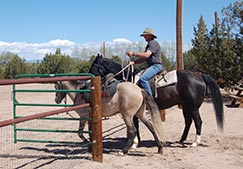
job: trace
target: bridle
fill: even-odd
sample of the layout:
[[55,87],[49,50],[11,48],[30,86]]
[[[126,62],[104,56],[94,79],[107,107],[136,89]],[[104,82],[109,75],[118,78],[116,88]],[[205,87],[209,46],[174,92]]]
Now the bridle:
[[[65,99],[64,100],[64,103],[67,104],[67,93],[65,92],[61,92],[64,94],[62,95],[66,95],[64,97],[57,95],[57,94],[56,92],[56,97],[60,99],[61,100]],[[63,81],[57,81],[58,90],[65,90],[64,86],[62,82]],[[75,103],[79,95],[79,94],[77,91],[75,97],[73,101]]]
[[[65,96],[63,97],[57,94],[59,92],[56,92],[56,97],[60,99],[61,100],[65,99],[64,100],[65,105],[67,102],[67,93],[65,92],[61,92],[63,93],[61,94]],[[64,90],[64,89],[62,81],[57,81],[57,90]]]
[[[133,73],[133,65],[130,63],[123,68],[117,73],[113,76],[114,78],[120,74],[122,73],[122,77],[123,81],[128,81],[130,71]],[[102,78],[105,78],[107,71],[105,67],[106,66],[104,66],[100,64],[95,63],[94,65],[95,65],[98,72]],[[125,77],[124,73],[126,69],[128,69],[126,77]],[[131,71],[130,69],[130,65],[132,67]]]
[[[63,97],[57,94],[59,92],[56,92],[56,97],[60,99],[61,101],[64,100],[64,104],[67,104],[67,93],[66,92],[62,92],[62,94],[66,96]],[[57,81],[57,86],[56,90],[64,90],[64,86],[62,82],[63,81]],[[73,102],[75,103],[76,100],[78,96],[78,94],[77,92],[75,98]],[[73,117],[68,111],[66,112],[69,116]]]

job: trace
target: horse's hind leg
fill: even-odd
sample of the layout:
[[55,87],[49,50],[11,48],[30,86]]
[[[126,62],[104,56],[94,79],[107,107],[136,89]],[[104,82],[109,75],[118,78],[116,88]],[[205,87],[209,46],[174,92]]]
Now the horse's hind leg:
[[123,153],[126,154],[127,154],[129,150],[133,143],[134,139],[136,135],[136,128],[135,128],[132,118],[134,117],[125,117],[123,114],[123,118],[126,124],[127,128],[127,136],[128,138],[127,143],[123,150]]
[[154,138],[156,143],[157,143],[158,148],[158,152],[159,154],[163,154],[163,146],[162,142],[159,141],[161,140],[159,140],[154,128],[151,122],[145,117],[144,116],[140,117],[141,120],[149,130],[152,134]]
[[185,126],[182,136],[180,140],[180,142],[184,142],[186,139],[188,135],[189,130],[192,122],[192,117],[188,110],[183,109],[183,113],[185,121]]
[[132,146],[133,148],[137,148],[139,145],[141,141],[139,130],[139,120],[135,115],[133,118],[133,122],[136,129],[136,135]]
[[196,135],[194,143],[193,142],[192,146],[195,147],[200,144],[201,139],[200,135],[201,137],[201,131],[202,121],[198,110],[196,111],[192,114],[192,118],[193,118],[196,130]]

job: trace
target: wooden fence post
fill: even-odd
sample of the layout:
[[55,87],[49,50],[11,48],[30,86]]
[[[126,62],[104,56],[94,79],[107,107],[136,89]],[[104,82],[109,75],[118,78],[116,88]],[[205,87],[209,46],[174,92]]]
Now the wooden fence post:
[[166,119],[166,111],[163,109],[161,109],[160,112],[161,119],[164,123]]
[[103,154],[102,135],[102,115],[101,96],[101,78],[97,76],[98,77],[92,77],[91,80],[91,107],[92,129],[92,156],[93,160],[99,162],[103,162]]

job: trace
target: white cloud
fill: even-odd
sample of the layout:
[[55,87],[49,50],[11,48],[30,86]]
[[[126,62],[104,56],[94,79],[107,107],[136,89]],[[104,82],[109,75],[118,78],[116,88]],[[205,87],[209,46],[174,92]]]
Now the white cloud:
[[[77,44],[68,40],[56,39],[57,40],[52,40],[48,42],[42,43],[37,43],[15,42],[10,42],[12,43],[0,41],[0,54],[6,52],[11,52],[17,54],[26,60],[38,60],[43,59],[43,57],[47,54],[51,53],[55,53],[56,49],[60,48],[62,53],[72,56],[73,53],[75,49],[77,49],[81,52],[83,48],[88,49],[87,54],[97,54],[103,46],[103,42],[90,42],[83,44]],[[126,57],[124,53],[127,49],[133,49],[134,45],[136,46],[140,44],[130,41],[130,40],[123,38],[118,38],[109,43],[109,41],[105,42],[107,47],[114,50],[112,51],[119,56],[124,57]],[[189,44],[185,44],[184,46],[183,44],[183,51],[190,49],[191,46]]]
[[48,45],[49,47],[49,45],[52,46],[72,46],[76,44],[68,40],[55,39],[57,40],[52,40],[47,43]]
[[127,44],[125,43],[132,44],[132,41],[129,40],[124,38],[116,38],[118,39],[114,39],[113,42],[116,43],[124,43]]
[[21,57],[25,58],[26,60],[41,59],[48,53],[54,53],[57,48],[61,48],[61,51],[66,54],[70,54],[72,50],[71,49],[77,45],[75,43],[68,40],[55,39],[57,40],[52,40],[48,42],[44,43],[35,43],[17,42],[13,42],[11,43],[0,41],[0,53],[6,52],[10,52],[18,54]]

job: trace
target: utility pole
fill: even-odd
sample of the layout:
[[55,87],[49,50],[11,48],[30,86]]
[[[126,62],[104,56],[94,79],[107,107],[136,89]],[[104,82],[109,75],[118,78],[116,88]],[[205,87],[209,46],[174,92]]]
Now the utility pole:
[[183,70],[184,68],[183,61],[182,44],[182,0],[177,0],[177,4],[176,17],[176,49],[177,65],[177,70]]
[[105,57],[105,42],[103,42],[103,47],[102,50],[103,48],[102,54],[103,52],[103,57]]

